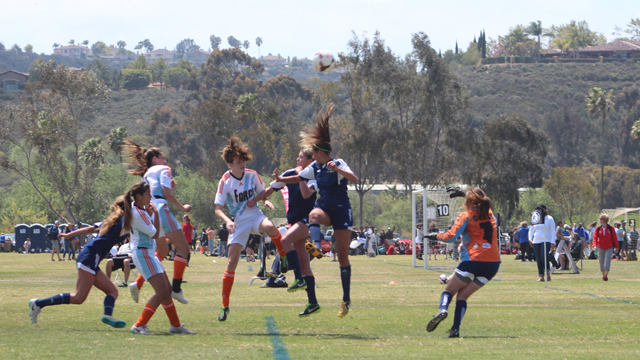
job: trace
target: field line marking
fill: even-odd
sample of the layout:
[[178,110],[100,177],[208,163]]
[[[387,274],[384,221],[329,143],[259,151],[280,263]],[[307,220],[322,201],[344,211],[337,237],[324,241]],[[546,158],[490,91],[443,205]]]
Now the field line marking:
[[273,353],[275,360],[288,360],[290,359],[288,355],[286,346],[283,341],[277,329],[274,318],[270,316],[265,317],[267,327],[270,337],[273,348]]
[[600,296],[592,294],[586,293],[579,293],[568,290],[556,288],[550,288],[548,289],[555,290],[556,290],[573,294],[579,294],[588,296],[601,299],[605,299],[606,300],[620,302],[633,305],[640,305],[640,303],[632,302],[630,301],[617,299],[609,297]]

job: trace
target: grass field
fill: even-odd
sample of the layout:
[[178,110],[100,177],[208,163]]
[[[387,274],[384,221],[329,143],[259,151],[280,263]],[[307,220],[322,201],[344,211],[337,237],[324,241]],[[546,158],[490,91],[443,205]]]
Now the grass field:
[[[182,287],[191,304],[177,306],[181,321],[198,335],[192,336],[170,335],[168,319],[160,309],[148,325],[155,336],[135,336],[128,331],[152,293],[148,284],[142,290],[139,304],[133,303],[127,289],[122,289],[113,314],[128,323],[126,329],[115,329],[101,323],[103,294],[94,288],[85,304],[44,307],[35,326],[28,317],[28,300],[74,291],[76,277],[75,262],[51,262],[48,254],[23,255],[1,253],[0,257],[1,359],[122,359],[181,358],[300,359],[493,358],[627,358],[640,356],[640,276],[640,262],[613,262],[609,282],[603,282],[597,274],[597,261],[584,261],[584,271],[578,275],[564,273],[553,276],[548,289],[536,282],[537,274],[535,263],[522,263],[509,256],[503,257],[502,281],[493,281],[470,299],[468,311],[463,321],[460,339],[447,339],[453,315],[431,334],[425,331],[426,324],[436,312],[440,294],[444,288],[437,280],[439,272],[410,268],[410,256],[382,256],[370,259],[360,256],[352,258],[352,311],[343,319],[336,317],[341,296],[339,272],[336,264],[325,258],[315,263],[316,277],[320,287],[317,291],[323,312],[307,319],[296,316],[306,304],[306,295],[302,292],[290,294],[284,289],[260,289],[260,280],[249,288],[248,281],[257,272],[259,263],[241,262],[237,269],[229,319],[222,324],[218,320],[222,275],[226,262],[195,254],[184,278],[189,282]],[[451,260],[437,262],[443,265],[453,265]]]

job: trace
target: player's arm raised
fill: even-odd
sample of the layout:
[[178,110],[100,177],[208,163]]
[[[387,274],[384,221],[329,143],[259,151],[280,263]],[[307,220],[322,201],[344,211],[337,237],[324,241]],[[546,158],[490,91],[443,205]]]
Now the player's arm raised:
[[357,183],[358,179],[357,176],[350,171],[345,169],[341,169],[335,162],[336,161],[329,161],[327,164],[327,168],[329,168],[329,169],[337,172],[349,181],[353,183]]
[[438,240],[445,242],[453,242],[457,238],[463,234],[468,224],[469,218],[463,214],[458,217],[456,221],[451,228],[444,233],[439,233],[437,236]]
[[73,238],[73,237],[92,233],[100,231],[98,230],[100,229],[93,226],[88,226],[90,227],[85,227],[68,233],[62,234],[61,232],[58,236],[58,240],[60,240],[63,238]]

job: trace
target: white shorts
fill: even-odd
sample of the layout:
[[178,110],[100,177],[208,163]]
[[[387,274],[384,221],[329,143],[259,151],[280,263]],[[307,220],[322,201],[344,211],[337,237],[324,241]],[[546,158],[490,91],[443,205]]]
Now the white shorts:
[[259,213],[246,217],[242,218],[236,218],[234,222],[236,226],[234,233],[229,235],[228,241],[228,245],[239,244],[245,247],[249,238],[250,234],[260,234],[259,228],[263,220],[267,218],[260,210]]
[[158,258],[157,258],[155,253],[155,249],[138,248],[132,251],[132,258],[136,267],[145,280],[147,280],[155,275],[164,273],[166,271]]

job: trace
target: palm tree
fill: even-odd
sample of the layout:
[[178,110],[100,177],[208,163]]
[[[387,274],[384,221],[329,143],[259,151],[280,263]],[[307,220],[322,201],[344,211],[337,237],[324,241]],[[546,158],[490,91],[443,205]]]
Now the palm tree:
[[87,140],[80,148],[80,158],[84,163],[90,167],[97,166],[104,162],[104,157],[105,151],[102,145],[102,140],[100,137],[96,137]]
[[117,42],[117,46],[119,50],[118,49],[118,54],[123,55],[126,53],[125,46],[126,48],[126,44],[127,45],[125,41],[121,40]]
[[137,58],[134,62],[127,66],[127,68],[141,70],[147,70],[148,64],[146,59],[145,56],[141,55],[137,57]]
[[81,45],[88,46],[89,42],[89,40],[85,40],[81,43],[83,44]]
[[56,49],[61,46],[59,43],[54,43],[52,47],[54,50],[55,53],[55,49]]
[[73,45],[75,44],[75,40],[74,39],[70,39],[70,42],[69,40],[68,44]]
[[540,56],[541,42],[541,37],[543,33],[543,29],[541,25],[541,21],[539,20],[536,22],[531,22],[528,28],[527,27],[527,32],[529,35],[537,37],[537,57],[539,60]]
[[604,159],[605,155],[604,150],[604,139],[603,135],[605,130],[605,124],[606,118],[611,109],[615,105],[613,101],[613,90],[606,92],[599,87],[595,87],[590,90],[589,94],[586,98],[589,114],[596,116],[602,114],[602,121],[601,144],[601,165],[600,204],[600,208],[604,210]]
[[257,46],[258,46],[259,50],[259,54],[258,59],[260,59],[260,46],[262,45],[263,41],[261,37],[257,37],[255,41]]
[[160,82],[161,86],[161,89],[163,89],[163,75],[164,71],[168,68],[169,64],[168,63],[165,59],[161,58],[156,60],[150,65],[150,68],[152,76],[154,82]]
[[521,25],[517,25],[509,30],[509,33],[504,37],[500,37],[499,41],[505,48],[509,50],[510,54],[517,54],[522,57],[527,48],[531,45],[532,40],[528,36],[526,29]]
[[191,71],[192,69],[193,64],[191,61],[184,59],[180,59],[176,65],[175,66],[179,68],[186,69],[184,70]]
[[250,42],[247,40],[244,41],[242,46],[245,48],[245,52],[247,51],[250,46]]
[[89,70],[93,72],[96,78],[104,80],[105,82],[109,79],[111,72],[111,68],[106,62],[99,58],[92,60],[89,66]]
[[120,162],[122,162],[122,147],[124,143],[124,139],[129,135],[124,127],[119,127],[111,130],[108,136],[108,143],[110,150],[111,150],[120,157]]

